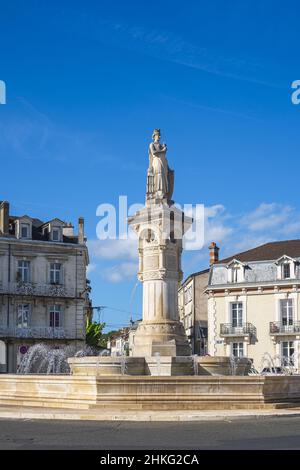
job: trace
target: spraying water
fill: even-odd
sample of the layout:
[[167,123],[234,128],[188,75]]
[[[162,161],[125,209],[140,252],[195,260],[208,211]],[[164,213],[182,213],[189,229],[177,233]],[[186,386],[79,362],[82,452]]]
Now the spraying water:
[[232,355],[231,355],[229,359],[230,359],[230,369],[231,375],[236,375],[237,368],[238,364],[239,358]]
[[157,370],[157,376],[160,376],[161,374],[161,362],[160,353],[158,352],[156,352],[155,355]]
[[[73,346],[66,346],[62,348],[54,348],[49,345],[40,343],[31,346],[23,357],[19,366],[17,373],[22,374],[70,374],[70,368],[67,359],[70,357],[74,357],[97,356],[99,353],[96,349],[89,346],[79,349]],[[107,355],[108,351],[104,350],[100,352],[100,355]]]

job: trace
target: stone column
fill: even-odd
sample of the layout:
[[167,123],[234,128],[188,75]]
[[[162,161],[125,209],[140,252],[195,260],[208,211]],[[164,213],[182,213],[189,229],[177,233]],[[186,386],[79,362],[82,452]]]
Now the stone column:
[[178,287],[182,278],[181,265],[182,239],[183,233],[190,227],[192,220],[188,218],[177,208],[164,201],[148,205],[129,219],[129,223],[138,235],[139,241],[139,269],[138,278],[143,284],[143,319],[139,326],[135,335],[133,351],[133,356],[152,356],[158,353],[163,356],[181,356],[190,355],[191,351],[183,325],[180,321],[178,307]]

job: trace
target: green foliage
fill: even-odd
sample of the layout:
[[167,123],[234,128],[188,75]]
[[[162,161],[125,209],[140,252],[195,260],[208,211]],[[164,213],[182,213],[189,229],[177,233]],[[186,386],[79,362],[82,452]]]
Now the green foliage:
[[105,326],[105,323],[102,323],[92,322],[88,319],[87,318],[86,327],[86,344],[93,347],[101,347],[106,348],[107,342],[106,338],[105,337],[106,335],[102,333],[103,330]]

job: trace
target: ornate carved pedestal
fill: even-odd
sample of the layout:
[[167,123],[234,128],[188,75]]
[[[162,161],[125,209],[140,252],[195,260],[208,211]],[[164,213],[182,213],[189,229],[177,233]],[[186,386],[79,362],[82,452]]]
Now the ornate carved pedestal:
[[192,353],[182,324],[179,319],[178,304],[178,286],[182,278],[181,264],[182,238],[183,234],[190,226],[192,220],[184,216],[183,212],[165,200],[156,202],[152,201],[147,203],[147,207],[138,212],[128,221],[138,235],[139,241],[139,269],[138,278],[143,284],[143,319],[138,328],[134,340],[133,356],[154,356],[157,352],[162,356],[186,356]]

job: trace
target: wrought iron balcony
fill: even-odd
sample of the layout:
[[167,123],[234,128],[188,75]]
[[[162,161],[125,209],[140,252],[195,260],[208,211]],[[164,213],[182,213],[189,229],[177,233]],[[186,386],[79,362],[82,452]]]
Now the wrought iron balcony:
[[253,324],[249,323],[244,323],[239,326],[235,326],[230,323],[226,323],[228,324],[221,324],[220,327],[220,336],[226,337],[233,336],[231,337],[247,336],[251,336],[256,334],[256,329]]
[[294,321],[290,323],[292,324],[283,324],[283,322],[271,322],[270,325],[270,334],[275,335],[293,335],[300,334],[300,321]]
[[41,327],[31,327],[25,328],[0,326],[0,338],[4,338],[41,339],[75,339],[76,337],[75,331],[68,329],[63,328]]
[[0,292],[8,294],[27,296],[53,297],[60,298],[75,298],[75,289],[68,288],[63,285],[57,284],[43,284],[18,282],[10,283],[10,287],[7,289],[1,288]]

